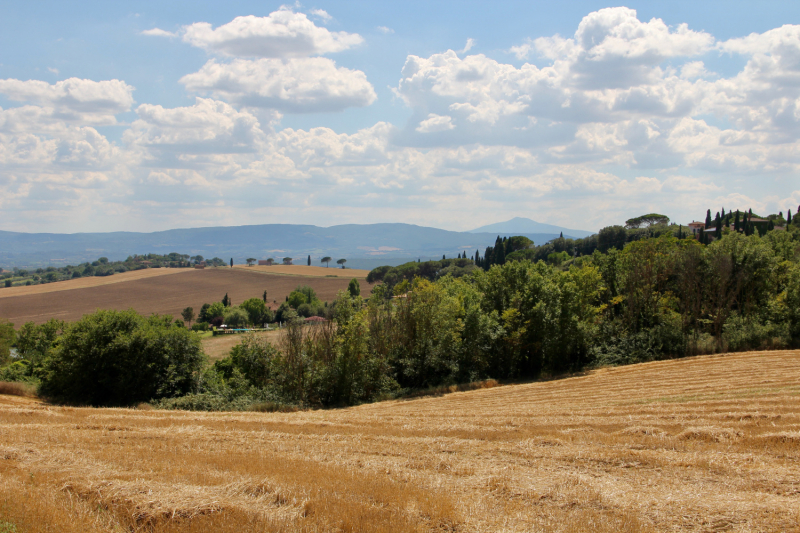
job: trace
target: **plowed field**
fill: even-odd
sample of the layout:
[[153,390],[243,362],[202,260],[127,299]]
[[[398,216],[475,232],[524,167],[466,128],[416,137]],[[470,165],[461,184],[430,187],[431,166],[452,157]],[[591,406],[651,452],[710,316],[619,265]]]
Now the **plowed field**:
[[199,413],[54,407],[15,397],[0,397],[0,521],[26,532],[130,531],[483,532],[797,531],[800,508],[800,351],[782,351],[704,357],[597,371],[569,379],[493,388],[408,401],[395,401],[337,410],[290,413]]
[[[293,290],[299,285],[310,285],[322,301],[332,301],[339,290],[345,290],[351,278],[317,277],[304,277],[255,272],[237,268],[232,269],[218,268],[201,270],[187,269],[151,269],[155,271],[168,271],[171,275],[158,275],[128,279],[121,282],[111,283],[118,275],[102,278],[110,283],[64,290],[72,281],[49,284],[41,287],[57,287],[58,290],[0,298],[0,319],[10,320],[17,327],[28,321],[42,323],[52,318],[73,321],[97,309],[125,309],[132,308],[143,314],[157,313],[171,315],[178,318],[181,310],[190,305],[197,313],[203,303],[210,303],[221,300],[227,292],[235,305],[251,297],[261,298],[264,290],[268,291],[268,299],[274,309]],[[366,281],[360,280],[362,295],[366,296],[372,291]],[[0,289],[0,293],[17,289]]]

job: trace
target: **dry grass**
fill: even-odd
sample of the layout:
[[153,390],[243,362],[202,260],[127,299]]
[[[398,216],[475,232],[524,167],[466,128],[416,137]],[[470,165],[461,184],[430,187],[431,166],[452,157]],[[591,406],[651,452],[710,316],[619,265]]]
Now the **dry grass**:
[[[203,303],[219,302],[227,292],[236,306],[249,298],[261,298],[264,290],[268,290],[268,299],[272,308],[276,309],[289,293],[301,284],[311,286],[322,301],[333,301],[338,291],[347,289],[350,278],[304,277],[257,272],[253,269],[237,268],[218,268],[201,270],[187,269],[165,269],[161,268],[129,273],[167,271],[175,275],[160,275],[132,279],[124,278],[128,273],[102,278],[110,280],[112,284],[108,284],[37,294],[29,294],[0,298],[0,318],[11,321],[18,328],[28,321],[42,323],[52,318],[73,321],[99,308],[124,310],[131,307],[143,314],[160,313],[179,318],[181,310],[189,305],[198,313]],[[362,295],[367,296],[371,293],[371,286],[364,281],[361,285]],[[49,284],[42,287],[66,285],[72,281]],[[117,276],[128,282],[112,283]],[[16,289],[0,289],[0,295]]]
[[[230,334],[204,338],[202,342],[203,349],[211,361],[219,360],[228,356],[232,348],[241,343],[245,335]],[[283,330],[271,330],[273,331],[259,332],[251,334],[261,338],[266,338],[276,345],[279,343]]]
[[0,298],[43,294],[61,291],[103,286],[156,277],[190,272],[191,269],[161,268],[155,269],[146,269],[121,273],[116,273],[112,276],[86,277],[38,285],[11,287],[0,290]]
[[335,277],[346,278],[348,281],[353,278],[362,279],[366,278],[370,271],[358,269],[345,269],[330,267],[299,265],[280,265],[264,266],[254,265],[250,267],[246,265],[233,265],[237,269],[245,269],[251,272],[255,272],[296,276],[313,277]]
[[144,531],[163,532],[216,531],[392,531],[518,531],[599,532],[624,531],[798,531],[800,489],[800,351],[742,353],[601,370],[562,380],[490,388],[411,400],[386,402],[341,410],[282,413],[208,413],[54,407],[23,397],[0,396],[0,520],[16,524],[19,531]]
[[6,395],[27,397],[31,397],[35,396],[35,387],[24,383],[0,381],[0,395]]

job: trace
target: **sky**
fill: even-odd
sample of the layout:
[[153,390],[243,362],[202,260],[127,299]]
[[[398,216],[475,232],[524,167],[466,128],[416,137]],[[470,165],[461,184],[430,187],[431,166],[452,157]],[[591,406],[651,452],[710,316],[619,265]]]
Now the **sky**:
[[706,209],[751,209],[760,215],[798,209],[800,194],[800,2],[702,1],[628,2],[622,7],[599,2],[360,1],[303,3],[190,1],[190,2],[0,1],[0,230],[34,232],[155,231],[176,228],[282,223],[328,225],[400,222],[464,231],[518,216],[577,229],[596,230],[644,213],[660,212],[681,224],[704,219]]

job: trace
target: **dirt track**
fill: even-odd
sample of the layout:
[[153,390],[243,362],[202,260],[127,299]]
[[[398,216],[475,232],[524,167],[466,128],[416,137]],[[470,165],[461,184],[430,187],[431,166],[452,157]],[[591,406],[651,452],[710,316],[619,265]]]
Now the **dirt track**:
[[[73,321],[97,309],[123,309],[132,308],[143,314],[169,314],[177,318],[184,307],[191,306],[198,312],[203,303],[210,303],[221,300],[226,292],[236,305],[249,298],[261,298],[264,290],[268,290],[268,300],[274,309],[299,285],[310,285],[322,301],[333,301],[338,291],[347,289],[350,278],[305,277],[252,272],[242,269],[173,270],[173,275],[162,275],[103,285],[44,293],[0,298],[0,319],[10,320],[17,328],[26,322],[44,323],[51,318]],[[372,289],[365,281],[360,280],[362,295],[368,296]]]

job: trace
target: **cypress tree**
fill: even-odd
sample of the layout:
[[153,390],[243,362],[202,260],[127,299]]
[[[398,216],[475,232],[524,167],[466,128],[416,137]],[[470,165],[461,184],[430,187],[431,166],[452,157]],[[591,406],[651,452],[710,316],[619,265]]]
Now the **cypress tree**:
[[308,260],[307,265],[310,266],[311,266],[311,259],[309,254],[308,256]]
[[444,253],[442,259],[443,260],[447,259],[446,258]]
[[230,262],[230,266],[232,269],[233,265],[233,260],[231,257]]
[[724,220],[726,215],[725,211],[724,206],[721,211],[721,216]]
[[504,239],[501,239],[498,234],[495,245],[494,250],[494,254],[493,263],[496,264],[501,265],[505,263],[505,248]]
[[679,240],[683,238],[682,231],[682,225],[679,225],[679,229],[677,238],[679,239]]
[[483,266],[484,270],[489,270],[494,262],[494,250],[492,246],[488,246],[485,251],[483,261]]
[[707,215],[705,221],[705,227],[707,228],[711,226],[711,222],[712,222],[711,218],[710,209],[707,210]]
[[739,211],[737,210],[735,214],[734,223],[734,231],[738,232],[740,229],[740,220]]
[[716,239],[720,239],[722,234],[722,221],[718,212],[717,217],[715,223],[716,223],[715,232],[715,237]]
[[224,307],[229,307],[230,305],[230,301],[227,292],[222,300],[222,302]]
[[792,223],[792,217],[791,210],[790,208],[787,212],[787,226]]

